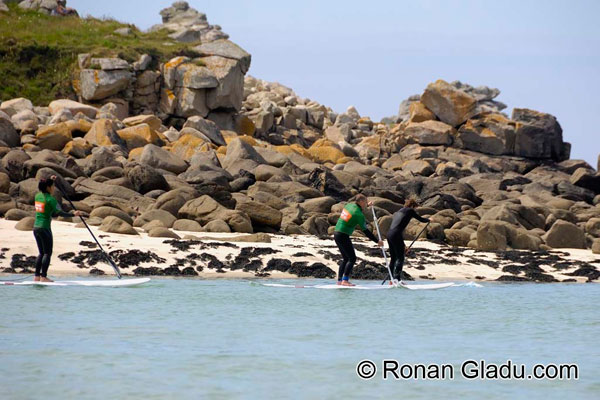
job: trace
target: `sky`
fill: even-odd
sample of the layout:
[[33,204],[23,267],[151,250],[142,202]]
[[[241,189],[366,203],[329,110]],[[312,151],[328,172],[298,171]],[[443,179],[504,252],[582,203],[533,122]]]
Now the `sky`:
[[[377,121],[383,117],[397,114],[399,104],[410,95],[423,92],[428,83],[441,79],[499,88],[502,93],[496,98],[509,106],[506,111],[510,116],[513,108],[530,108],[556,116],[563,129],[563,139],[572,143],[571,159],[584,159],[596,169],[600,150],[600,126],[595,123],[600,107],[600,23],[596,20],[600,14],[600,0],[502,0],[409,0],[369,1],[307,0],[292,2],[277,0],[190,0],[188,4],[207,15],[209,23],[220,25],[230,38],[253,56],[249,75],[269,81],[277,81],[291,88],[301,97],[313,99],[340,112],[353,104],[362,115]],[[160,10],[171,5],[171,1],[147,0],[69,0],[68,4],[84,16],[109,17],[146,29],[161,22]]]

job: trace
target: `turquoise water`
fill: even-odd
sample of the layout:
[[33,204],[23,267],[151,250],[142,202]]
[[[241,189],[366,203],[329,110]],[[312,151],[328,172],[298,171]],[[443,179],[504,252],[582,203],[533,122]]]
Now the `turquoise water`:
[[[569,397],[575,399],[598,398],[600,391],[600,353],[598,344],[600,284],[483,284],[483,288],[461,287],[419,292],[400,289],[377,291],[268,288],[239,280],[156,279],[146,286],[131,288],[34,287],[0,287],[0,397],[4,399],[109,399],[290,398],[295,399],[390,398],[430,399],[434,398],[545,399]],[[536,363],[577,363],[579,368],[579,380],[504,381],[468,380],[460,376],[460,364],[469,359],[500,363],[510,360],[532,367]],[[383,359],[394,359],[401,363],[450,363],[457,369],[453,380],[383,380],[379,373],[369,381],[358,379],[356,363],[367,358],[380,365]],[[324,283],[318,280],[293,280],[285,283]]]

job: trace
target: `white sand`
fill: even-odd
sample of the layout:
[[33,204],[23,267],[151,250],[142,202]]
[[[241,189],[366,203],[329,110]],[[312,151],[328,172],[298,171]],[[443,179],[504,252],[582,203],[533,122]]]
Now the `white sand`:
[[[502,268],[495,268],[467,261],[469,255],[492,260],[496,259],[494,254],[467,249],[462,255],[455,259],[460,261],[460,265],[449,265],[441,263],[422,265],[422,270],[416,269],[417,263],[408,256],[404,270],[416,279],[423,276],[443,281],[454,280],[494,280],[503,275],[512,275],[502,272]],[[286,258],[292,261],[321,262],[337,273],[337,265],[333,261],[324,259],[317,251],[321,249],[334,253],[338,253],[333,240],[322,240],[312,236],[287,236],[271,235],[272,243],[234,243],[240,247],[261,247],[272,248],[281,252],[276,254],[261,257],[264,267],[270,258]],[[75,263],[59,260],[58,255],[68,252],[77,252],[90,249],[79,244],[82,241],[93,242],[92,237],[85,228],[76,228],[74,223],[53,221],[52,228],[54,236],[54,250],[48,276],[89,276],[89,269],[79,269]],[[172,253],[173,248],[168,244],[164,244],[165,238],[151,238],[141,231],[139,236],[113,234],[99,231],[97,227],[90,227],[106,251],[136,249],[153,252],[167,261],[162,265],[151,263],[141,264],[142,268],[153,266],[165,268],[175,263],[175,258],[182,258],[195,251],[193,246],[188,252]],[[28,256],[37,256],[37,248],[32,232],[14,230],[15,221],[0,220],[0,248],[9,248],[4,252],[5,258],[0,259],[0,271],[10,266],[12,254],[24,254]],[[255,278],[254,272],[245,272],[238,270],[219,273],[206,267],[197,277],[204,278]],[[559,249],[570,254],[566,259],[583,262],[600,261],[600,257],[593,254],[590,250],[568,249]],[[226,263],[228,254],[232,260],[239,253],[240,249],[220,247],[200,251],[211,254]],[[585,282],[588,278],[568,276],[563,274],[574,271],[577,267],[557,272],[549,265],[542,267],[546,273],[561,281],[567,279],[575,279],[579,282]],[[241,235],[231,234],[177,232],[182,238],[186,233],[202,237],[225,238]],[[419,240],[413,248],[422,248],[436,251],[442,248],[439,244]],[[270,278],[296,278],[295,275],[272,270]],[[103,270],[108,276],[115,273],[107,263],[98,263],[93,267]],[[375,263],[383,261],[379,258],[371,258],[357,250],[358,260],[366,259]],[[375,246],[371,241],[355,238],[354,242],[369,246]],[[298,252],[309,253],[313,256],[299,257],[291,257]],[[123,275],[131,275],[134,267],[122,269]],[[600,263],[595,263],[596,268],[600,267]],[[505,261],[503,265],[512,264]]]

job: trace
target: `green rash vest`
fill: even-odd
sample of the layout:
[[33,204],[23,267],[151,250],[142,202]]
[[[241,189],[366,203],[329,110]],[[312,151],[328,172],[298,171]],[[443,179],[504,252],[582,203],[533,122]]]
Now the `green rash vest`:
[[344,233],[350,236],[354,231],[357,225],[363,231],[367,230],[366,224],[365,217],[362,211],[361,207],[354,203],[348,203],[344,208],[336,224],[335,231]]
[[34,228],[41,228],[50,229],[52,217],[57,210],[57,201],[51,194],[39,192],[35,197],[35,205],[36,215],[35,219]]

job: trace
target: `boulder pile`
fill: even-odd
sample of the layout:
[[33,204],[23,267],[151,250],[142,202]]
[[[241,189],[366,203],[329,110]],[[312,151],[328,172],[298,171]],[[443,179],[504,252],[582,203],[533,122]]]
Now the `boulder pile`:
[[[90,223],[110,233],[137,234],[140,228],[152,236],[178,238],[171,229],[190,231],[330,235],[344,203],[360,192],[372,199],[384,235],[389,227],[392,215],[411,196],[420,201],[419,213],[433,219],[426,232],[427,239],[484,250],[571,248],[600,248],[600,174],[583,160],[569,160],[570,145],[564,141],[561,126],[553,115],[527,109],[514,109],[510,117],[501,111],[507,107],[495,99],[500,90],[439,80],[429,84],[422,93],[401,103],[399,116],[376,123],[352,106],[340,114],[281,85],[246,76],[251,56],[206,21],[206,16],[179,1],[161,12],[164,26],[184,38],[195,35],[190,47],[198,56],[183,56],[161,63],[147,54],[132,64],[117,58],[99,58],[86,54],[79,55],[79,78],[74,83],[80,99],[59,99],[42,108],[21,97],[0,103],[0,216],[22,220],[34,215],[33,201],[39,177],[56,174],[79,209],[91,213]],[[415,221],[407,228],[406,240],[416,236],[422,227]]]

